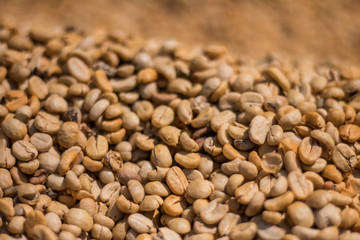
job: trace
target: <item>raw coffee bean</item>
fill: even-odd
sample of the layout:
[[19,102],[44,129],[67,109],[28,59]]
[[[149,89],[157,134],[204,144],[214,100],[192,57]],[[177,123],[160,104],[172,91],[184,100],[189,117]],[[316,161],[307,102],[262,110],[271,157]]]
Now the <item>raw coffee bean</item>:
[[178,167],[174,166],[169,169],[166,174],[166,182],[168,186],[171,190],[174,193],[178,195],[183,195],[185,192],[188,186],[188,182],[182,170]]
[[252,142],[256,144],[260,145],[265,143],[266,137],[270,128],[270,124],[266,118],[262,116],[255,116],[251,121],[249,128],[249,137]]
[[2,128],[1,128],[4,134],[11,139],[16,140],[20,140],[24,138],[24,137],[27,133],[27,128],[25,124],[18,120],[14,118],[12,118],[2,123]]
[[303,63],[293,64],[282,59],[261,61],[252,65],[234,60],[223,45],[212,45],[205,47],[189,48],[175,41],[146,41],[137,35],[99,29],[86,36],[81,30],[66,29],[62,31],[41,26],[31,28],[28,36],[7,21],[0,24],[0,40],[5,47],[0,47],[0,197],[0,239],[22,238],[27,239],[139,239],[191,240],[214,239],[224,240],[245,239],[358,239],[360,199],[357,194],[360,188],[358,157],[360,150],[360,96],[360,66],[341,66],[334,64]]
[[332,160],[336,167],[344,172],[348,172],[354,169],[358,161],[357,161],[355,153],[348,145],[341,143],[339,143],[333,148],[332,153]]
[[84,62],[80,59],[76,57],[71,57],[67,62],[67,67],[71,75],[79,81],[82,82],[87,82],[89,81],[91,77],[91,73],[89,69]]

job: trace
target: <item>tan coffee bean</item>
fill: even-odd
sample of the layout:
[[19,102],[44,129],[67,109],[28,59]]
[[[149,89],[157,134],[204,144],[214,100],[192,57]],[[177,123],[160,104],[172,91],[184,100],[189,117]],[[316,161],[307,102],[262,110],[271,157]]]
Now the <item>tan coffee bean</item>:
[[47,213],[45,216],[47,224],[47,228],[48,226],[53,232],[58,233],[60,231],[62,223],[60,218],[59,217],[59,216],[54,213]]
[[[169,239],[179,240],[181,239],[180,235],[174,231],[166,227],[161,227],[160,229],[159,227],[159,231],[156,235],[155,239],[162,239],[171,240]],[[153,233],[151,237],[154,238],[154,234]]]
[[89,86],[83,83],[75,83],[70,86],[67,93],[70,96],[77,97],[81,97],[86,96],[86,94],[90,91]]
[[52,134],[56,133],[60,128],[61,127],[61,123],[59,119],[52,115],[42,111],[40,112],[39,112],[35,118],[35,120],[34,124],[37,129],[43,133]]
[[360,127],[356,125],[352,124],[348,124],[341,126],[339,129],[340,137],[345,141],[352,143],[357,141],[360,137]]
[[267,71],[272,78],[277,82],[282,89],[282,90],[286,92],[287,91],[290,89],[291,84],[284,74],[283,74],[281,70],[275,67],[272,67],[267,70]]
[[340,209],[331,204],[327,204],[327,205],[320,209],[315,212],[315,224],[321,229],[322,229],[329,226],[339,226],[341,222],[340,211]]
[[245,109],[249,107],[254,105],[261,106],[263,105],[264,100],[263,96],[257,93],[253,92],[246,92],[241,95],[240,100],[241,108],[244,109]]
[[291,229],[291,233],[298,237],[300,239],[315,239],[320,231],[318,230],[320,229],[309,228],[301,226],[295,226]]
[[246,180],[252,180],[257,176],[258,172],[256,167],[253,163],[246,161],[240,161],[238,165],[238,172],[244,176]]
[[207,107],[201,111],[196,117],[191,120],[191,126],[195,128],[200,128],[206,126],[211,120],[214,115],[214,109],[211,107]]
[[39,200],[39,195],[40,195],[37,188],[34,185],[30,184],[24,184],[20,186],[18,190],[18,196],[21,202],[26,203],[30,205],[35,205]]
[[265,210],[264,212],[263,210],[261,217],[262,215],[262,220],[270,224],[278,225],[283,219],[282,213],[274,211],[269,211]]
[[47,172],[48,173],[53,173],[56,171],[60,161],[60,157],[53,154],[49,152],[45,152],[47,153],[43,153],[39,154],[38,159],[39,159],[40,167],[45,169]]
[[192,120],[193,116],[193,115],[190,102],[187,100],[182,100],[178,106],[177,108],[177,112],[176,112],[179,119],[179,120],[185,124],[190,124]]
[[158,74],[157,73],[154,69],[150,68],[145,68],[140,71],[137,76],[138,82],[146,84],[154,81],[158,78]]
[[129,191],[131,195],[131,196],[135,203],[140,203],[144,198],[146,190],[146,184],[145,186],[145,190],[144,188],[139,181],[132,179],[127,183]]
[[263,221],[262,220],[260,216],[256,217],[255,216],[255,221],[260,221],[257,223],[258,227],[257,233],[261,238],[266,239],[280,239],[284,236],[286,232],[284,229],[277,226],[271,225]]
[[0,168],[0,181],[1,179],[0,183],[0,187],[3,189],[6,189],[12,187],[13,183],[13,181],[9,171],[6,169]]
[[327,133],[320,130],[312,130],[310,134],[311,137],[318,141],[328,149],[332,149],[335,145],[335,144],[331,136]]
[[325,178],[333,181],[337,183],[341,183],[343,179],[343,177],[341,173],[336,167],[335,165],[329,164],[323,170],[321,175]]
[[151,159],[152,163],[156,166],[163,167],[170,167],[172,163],[172,157],[169,150],[167,146],[162,144],[159,144],[155,146],[155,147],[152,151],[151,155]]
[[174,218],[170,220],[167,225],[168,225],[169,228],[177,233],[182,235],[187,233],[190,232],[191,228],[190,222],[183,218]]
[[48,97],[45,102],[45,109],[50,113],[63,113],[67,111],[68,109],[68,104],[65,99],[60,96],[53,94]]
[[84,210],[77,208],[72,208],[65,214],[65,218],[68,224],[73,224],[79,227],[83,230],[86,231],[90,231],[93,225],[93,220],[91,216]]
[[314,164],[310,165],[302,164],[302,166],[303,170],[308,171],[310,171],[318,173],[322,172],[326,166],[327,162],[325,159],[319,158],[320,159],[316,160]]
[[187,132],[182,132],[179,139],[180,146],[186,151],[191,152],[197,152],[199,150],[199,146],[197,142],[193,139],[191,138]]
[[264,153],[261,163],[261,168],[265,171],[269,173],[276,173],[280,171],[283,165],[283,161],[281,155],[277,153],[266,153],[265,155]]
[[127,199],[122,195],[121,195],[117,198],[116,202],[116,206],[120,209],[119,210],[125,213],[135,213],[139,211],[139,205],[135,203],[133,203]]
[[36,133],[32,135],[30,139],[31,144],[40,152],[46,152],[52,147],[53,143],[51,136],[45,133]]
[[283,138],[283,129],[278,125],[274,125],[272,126],[271,126],[267,135],[267,143],[270,145],[276,145],[280,143],[280,142]]
[[133,108],[136,113],[137,114],[141,121],[146,121],[150,120],[154,112],[154,108],[152,104],[148,101],[137,101],[133,106]]
[[239,239],[250,240],[254,238],[258,229],[257,224],[253,222],[244,222],[246,223],[241,223],[236,225],[232,227],[229,234],[231,240],[232,239]]
[[20,234],[24,233],[24,224],[26,220],[25,217],[21,216],[16,216],[12,217],[7,226],[7,229],[10,233],[15,234]]
[[133,112],[128,112],[123,115],[123,125],[126,130],[134,130],[139,126],[140,120],[138,116]]
[[95,102],[99,99],[101,94],[101,90],[97,88],[93,88],[95,89],[92,89],[87,93],[85,97],[83,107],[84,105],[84,110],[89,111],[94,106]]
[[39,167],[40,163],[39,164],[39,160],[35,159],[33,160],[32,160],[24,162],[20,162],[19,161],[18,166],[20,170],[20,171],[26,174],[31,175],[35,173]]
[[160,129],[158,133],[159,136],[163,142],[170,146],[175,146],[178,144],[181,131],[181,130],[175,127],[171,126],[165,126]]
[[91,235],[96,239],[101,239],[108,240],[112,239],[112,234],[110,230],[106,227],[96,223],[92,226],[91,233]]
[[65,176],[65,182],[68,187],[73,190],[81,190],[82,188],[82,187],[81,183],[79,179],[74,172],[70,170],[70,171],[67,172]]
[[330,190],[329,192],[331,195],[331,200],[330,202],[337,206],[344,207],[350,204],[351,202],[351,197],[347,196],[333,190]]
[[225,235],[229,235],[229,234],[231,231],[232,227],[233,227],[241,222],[241,220],[240,216],[234,213],[228,212],[230,213],[225,214],[225,215],[219,223],[218,228],[218,230],[221,236]]
[[244,204],[245,205],[249,204],[255,193],[259,191],[258,184],[253,181],[249,181],[251,182],[248,182],[235,189],[234,194],[235,197],[240,204]]
[[267,134],[270,128],[270,125],[268,121],[265,117],[261,116],[255,116],[251,121],[249,128],[249,136],[250,140],[256,144],[260,145],[264,143],[266,139]]
[[110,83],[113,88],[114,92],[118,92],[127,91],[133,90],[136,86],[137,84],[136,77],[134,76],[130,76],[124,79],[125,80],[120,80],[110,79]]
[[126,184],[129,180],[134,179],[140,181],[141,179],[138,173],[139,171],[139,167],[132,163],[128,162],[124,164],[120,167],[116,174],[117,179],[121,182],[119,183]]
[[0,167],[5,168],[11,168],[15,165],[16,161],[16,160],[12,153],[11,154],[11,149],[10,149],[6,147],[0,147]]
[[221,204],[218,199],[215,199],[201,209],[200,214],[200,216],[203,222],[207,224],[214,224],[219,222],[225,215],[228,211],[229,210],[229,206],[227,205]]
[[275,198],[266,200],[264,203],[264,207],[266,210],[275,211],[280,211],[288,207],[294,200],[294,196],[293,192],[289,191]]
[[171,194],[171,192],[167,185],[158,181],[153,181],[155,182],[150,182],[146,184],[144,188],[146,193],[152,195],[157,195],[162,197],[166,197]]
[[86,156],[85,156],[82,161],[82,163],[86,169],[92,172],[96,172],[100,171],[103,167],[103,163],[102,163],[99,161],[92,160],[92,159]]
[[109,107],[110,103],[107,99],[101,99],[94,103],[89,112],[89,119],[92,121],[94,121],[100,117],[105,111],[108,107]]
[[244,181],[244,177],[240,174],[234,174],[232,175],[231,175],[227,183],[226,187],[226,191],[229,195],[233,196],[235,189],[239,187],[243,182]]
[[152,221],[143,215],[138,213],[133,213],[135,214],[131,214],[128,219],[129,226],[137,232],[140,233],[150,233],[155,231]]
[[137,134],[135,141],[136,144],[138,148],[144,151],[151,151],[155,148],[154,139],[149,139],[149,137],[145,135],[141,134]]
[[288,174],[288,183],[290,188],[294,194],[296,199],[302,200],[306,198],[313,190],[313,183],[306,179],[304,175],[297,171],[293,171]]
[[102,70],[97,70],[94,75],[95,76],[94,81],[95,85],[104,92],[112,92],[113,90],[113,89],[104,71]]
[[301,114],[300,110],[296,109],[292,109],[291,111],[287,112],[279,119],[278,124],[281,126],[283,130],[290,130],[297,125],[299,125],[301,121]]
[[265,194],[260,191],[258,192],[256,192],[253,197],[249,203],[248,207],[246,208],[245,213],[248,216],[254,216],[262,210],[264,201],[265,201]]
[[236,173],[238,173],[240,164],[243,160],[237,158],[229,162],[225,163],[224,162],[221,166],[222,173],[223,172],[228,175],[232,175]]
[[101,135],[99,135],[95,138],[96,137],[92,136],[88,139],[87,147],[86,145],[86,151],[87,155],[93,159],[100,159],[105,155],[108,150],[108,143],[105,137]]
[[186,178],[184,174],[180,168],[175,166],[170,168],[166,175],[166,182],[168,186],[171,190],[174,193],[178,195],[182,195],[184,194],[187,187],[188,187],[188,183]]
[[11,80],[15,81],[16,82],[22,82],[30,76],[31,72],[31,70],[26,61],[18,61],[13,64],[8,74]]
[[94,216],[94,223],[96,223],[105,227],[106,227],[111,230],[114,226],[115,224],[114,220],[113,220],[109,217],[103,215],[99,213]]
[[354,169],[355,165],[357,164],[357,160],[355,154],[355,153],[348,145],[341,143],[339,143],[333,148],[332,153],[332,160],[336,167],[344,172],[348,172]]
[[65,178],[59,175],[53,174],[52,174],[48,176],[47,182],[47,186],[52,188],[53,190],[58,191],[65,190],[66,188]]
[[64,176],[67,172],[68,171],[72,168],[78,159],[78,154],[75,152],[65,152],[61,155],[61,159],[58,166],[58,171],[59,175]]
[[175,154],[174,158],[177,163],[184,168],[193,169],[199,166],[201,158],[199,154],[197,153],[193,153],[179,152]]
[[214,189],[214,187],[212,183],[206,180],[199,180],[189,183],[189,184],[186,189],[187,194],[191,197],[196,198],[194,199],[203,198],[207,198],[211,193]]
[[157,209],[163,204],[163,200],[160,196],[156,195],[146,195],[142,202],[141,201],[139,210],[142,211],[148,212],[153,211]]
[[[105,136],[109,144],[119,144],[123,139],[126,133],[126,130],[123,128],[121,128],[121,129],[115,132],[111,132],[106,134]],[[125,160],[126,160],[126,158],[122,159]]]
[[192,85],[190,81],[185,79],[179,78],[178,78],[171,82],[170,82],[167,88],[169,92],[181,94],[186,96],[191,89],[192,87]]
[[164,105],[161,105],[155,109],[153,114],[152,117],[152,123],[155,127],[160,128],[170,125],[171,121],[172,123],[174,119],[174,112],[171,108]]
[[40,77],[36,76],[32,76],[29,80],[29,84],[28,89],[30,94],[34,95],[40,99],[41,100],[45,99],[45,98],[48,94],[48,88],[46,84]]
[[293,225],[299,225],[307,227],[311,227],[312,226],[314,222],[314,218],[313,213],[309,206],[302,202],[296,201],[287,207],[287,213],[290,220]]
[[325,121],[321,115],[319,113],[315,112],[310,112],[308,113],[303,116],[305,124],[312,128],[317,129],[323,129],[325,126]]
[[341,221],[340,228],[344,229],[348,229],[352,227],[352,226],[358,222],[359,218],[359,214],[355,209],[351,208],[346,208],[342,210],[340,215],[341,217]]
[[305,164],[309,165],[315,163],[315,162],[321,155],[322,150],[319,144],[311,138],[309,137],[305,137],[301,142],[298,149],[299,153],[300,160]]
[[[68,86],[64,84],[60,83],[56,83],[51,85],[48,87],[48,94],[54,95],[58,95],[62,97],[66,97],[66,96],[68,92]],[[73,81],[76,82],[76,81],[77,80]],[[73,79],[72,77],[71,79]]]
[[240,109],[239,103],[241,94],[240,94],[236,92],[230,92],[228,93],[227,93],[220,98],[218,104],[220,109],[223,110],[231,110],[236,111]]
[[24,138],[24,137],[27,133],[27,128],[25,124],[18,120],[14,118],[12,118],[2,123],[2,128],[1,128],[4,134],[11,139],[16,140],[20,140]]
[[319,232],[316,237],[319,239],[323,240],[324,239],[338,239],[339,231],[337,227],[328,227],[326,228],[325,228],[319,231]]
[[79,81],[82,82],[87,82],[90,80],[91,76],[91,72],[82,60],[76,57],[71,57],[67,62],[67,67],[71,75]]
[[313,183],[314,189],[322,189],[324,186],[324,179],[318,174],[314,172],[310,171],[306,172],[305,171],[304,175],[306,179],[311,181]]
[[39,225],[35,225],[33,231],[34,238],[50,240],[50,239],[54,239],[56,238],[56,234],[48,227],[44,225],[38,224]]
[[19,140],[21,141],[16,141],[12,146],[12,152],[14,156],[15,157],[19,160],[24,161],[29,161],[34,159],[37,157],[38,153],[37,149],[29,142],[24,140]]
[[65,122],[57,133],[57,141],[61,147],[65,148],[69,148],[72,146],[74,146],[77,139],[78,134],[80,130],[78,124],[74,122]]
[[213,131],[217,132],[220,127],[225,123],[230,123],[234,121],[235,119],[235,115],[232,111],[226,110],[216,114],[215,114],[211,120],[211,128]]

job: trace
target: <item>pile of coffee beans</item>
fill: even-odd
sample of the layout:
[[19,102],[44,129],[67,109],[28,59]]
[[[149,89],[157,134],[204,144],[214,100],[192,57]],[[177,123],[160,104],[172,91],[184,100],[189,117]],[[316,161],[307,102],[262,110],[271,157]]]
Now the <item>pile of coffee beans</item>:
[[119,31],[97,30],[87,35],[71,27],[60,31],[51,28],[35,27],[27,31],[18,29],[8,24],[1,24],[0,32],[0,239],[12,239],[71,240],[75,239],[122,240],[176,240],[181,239],[194,240],[279,239],[286,240],[309,239],[360,239],[360,141],[360,68],[352,66],[335,66],[330,64],[294,63],[273,57],[254,63],[232,58],[222,45],[213,45],[202,48],[191,48],[174,41],[147,41],[136,35],[129,35]]

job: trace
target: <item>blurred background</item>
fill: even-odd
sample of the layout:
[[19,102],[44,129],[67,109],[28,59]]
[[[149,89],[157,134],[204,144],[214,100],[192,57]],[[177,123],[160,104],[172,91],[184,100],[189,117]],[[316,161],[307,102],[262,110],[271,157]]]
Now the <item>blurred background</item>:
[[189,45],[204,45],[212,43],[222,43],[227,46],[234,56],[246,59],[260,59],[272,53],[291,59],[301,60],[305,58],[319,62],[348,63],[360,64],[360,1],[356,0],[268,0],[210,0],[206,1],[194,0],[158,0],[154,1],[144,0],[89,0],[85,1],[77,0],[48,0],[44,1],[24,0],[0,0],[0,18],[12,19],[19,26],[27,28],[35,24],[44,24],[54,26],[72,26],[85,32],[95,28],[120,28],[127,32],[140,33],[146,38],[165,39],[176,39]]

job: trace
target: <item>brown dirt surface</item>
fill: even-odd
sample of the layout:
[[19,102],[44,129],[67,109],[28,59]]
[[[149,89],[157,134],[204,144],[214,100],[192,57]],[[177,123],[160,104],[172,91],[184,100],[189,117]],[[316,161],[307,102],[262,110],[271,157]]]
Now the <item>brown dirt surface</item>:
[[48,0],[44,1],[26,0],[0,0],[0,17],[13,20],[19,27],[28,28],[32,25],[43,24],[54,26],[72,26],[85,31],[100,27],[109,29],[118,28],[128,32],[138,32],[147,38],[164,39],[176,39],[189,45],[205,45],[211,43],[221,43],[226,45],[234,56],[257,60],[273,53],[295,60],[310,59],[318,62],[349,63],[360,63],[360,1],[356,0],[245,0],[229,0],[225,1],[217,0],[202,1],[198,0],[159,0],[155,1],[145,0],[89,0],[85,1],[77,0]]

